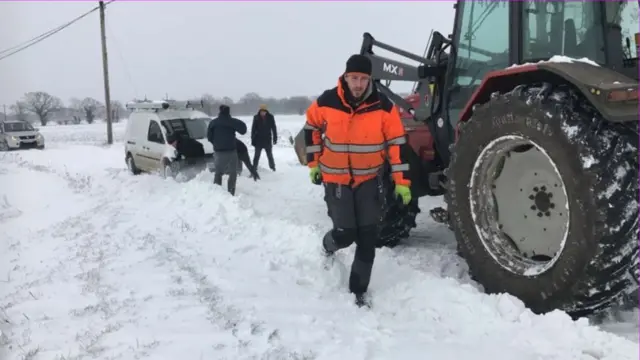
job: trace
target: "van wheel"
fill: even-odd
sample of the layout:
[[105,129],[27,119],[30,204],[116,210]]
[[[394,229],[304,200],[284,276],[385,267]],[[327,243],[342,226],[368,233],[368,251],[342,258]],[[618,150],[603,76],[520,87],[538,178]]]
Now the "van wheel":
[[163,159],[163,166],[161,172],[161,176],[166,179],[173,178],[175,178],[176,174],[171,162],[165,159],[164,161]]
[[9,151],[9,149],[8,144],[4,141],[0,141],[0,151]]
[[128,153],[126,158],[126,162],[128,170],[134,175],[137,175],[141,173],[141,172],[137,167],[131,154],[129,153]]

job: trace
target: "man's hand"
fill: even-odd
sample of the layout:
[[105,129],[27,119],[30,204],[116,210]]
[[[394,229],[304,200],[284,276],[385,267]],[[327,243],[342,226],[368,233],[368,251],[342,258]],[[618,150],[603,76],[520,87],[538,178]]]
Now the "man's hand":
[[274,137],[273,140],[273,145],[276,145],[277,143],[277,137]]
[[411,192],[409,187],[408,186],[400,185],[396,185],[394,191],[397,197],[400,197],[404,205],[408,205],[410,203],[411,199]]
[[320,170],[318,166],[317,166],[310,169],[310,174],[309,174],[311,182],[316,185],[320,185],[322,182],[322,178]]

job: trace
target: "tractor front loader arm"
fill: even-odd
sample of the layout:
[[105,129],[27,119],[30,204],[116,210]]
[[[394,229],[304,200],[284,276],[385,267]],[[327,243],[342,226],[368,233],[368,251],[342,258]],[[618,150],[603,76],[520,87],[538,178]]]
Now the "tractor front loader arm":
[[[378,89],[392,100],[395,104],[414,117],[414,121],[426,122],[432,114],[432,101],[425,101],[432,98],[432,94],[428,84],[433,82],[435,78],[444,72],[446,68],[446,64],[441,65],[431,59],[411,53],[376,40],[370,33],[364,33],[360,54],[367,56],[372,61],[372,78],[378,84]],[[394,93],[389,87],[390,81],[395,81],[418,82],[416,90],[421,100],[416,108],[409,102],[400,96]],[[375,54],[373,50],[376,47],[401,56],[419,63],[418,66],[409,65],[396,60],[391,59]],[[387,84],[382,84],[383,80]]]
[[[379,91],[385,94],[398,106],[413,117],[414,121],[424,123],[433,137],[436,156],[442,164],[448,163],[449,151],[452,135],[449,123],[439,119],[435,121],[442,114],[444,85],[450,58],[444,51],[452,42],[437,31],[432,33],[432,38],[425,56],[420,56],[378,41],[369,33],[364,33],[360,53],[368,57],[372,63],[372,78],[378,86]],[[414,95],[418,96],[418,102],[413,104],[393,92],[388,85],[392,80],[417,82]],[[374,47],[388,51],[419,63],[416,67],[375,54]],[[389,83],[383,85],[382,80]]]

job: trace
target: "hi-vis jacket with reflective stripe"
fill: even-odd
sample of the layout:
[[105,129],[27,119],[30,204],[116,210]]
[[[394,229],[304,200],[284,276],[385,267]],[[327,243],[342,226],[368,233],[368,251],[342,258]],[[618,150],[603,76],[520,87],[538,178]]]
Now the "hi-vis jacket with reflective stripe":
[[308,167],[312,168],[319,166],[324,182],[355,186],[378,175],[386,159],[391,165],[392,177],[397,185],[410,185],[410,181],[404,178],[402,171],[409,171],[409,165],[401,163],[399,145],[406,143],[404,128],[397,108],[387,97],[376,90],[356,109],[351,108],[345,98],[346,84],[340,79],[337,87],[326,91],[310,105],[306,114],[305,137]]

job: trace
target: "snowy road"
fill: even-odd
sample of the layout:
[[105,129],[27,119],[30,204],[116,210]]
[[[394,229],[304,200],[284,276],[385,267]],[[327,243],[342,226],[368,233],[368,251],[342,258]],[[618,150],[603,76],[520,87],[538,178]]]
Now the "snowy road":
[[[531,314],[515,297],[484,295],[466,275],[466,265],[456,257],[452,235],[445,228],[430,222],[425,214],[435,200],[421,198],[422,220],[409,245],[378,251],[371,287],[375,310],[368,311],[355,307],[346,289],[345,267],[323,270],[318,241],[329,225],[320,188],[309,184],[306,168],[299,166],[286,137],[300,128],[303,120],[297,117],[278,117],[282,140],[275,150],[278,172],[261,168],[262,181],[255,183],[244,175],[239,180],[237,198],[212,184],[212,174],[203,174],[191,182],[181,184],[150,175],[132,176],[126,172],[122,144],[104,147],[104,124],[53,127],[41,129],[48,141],[46,151],[0,153],[0,331],[0,359],[242,359],[479,359],[638,360],[638,312],[621,314],[622,321],[606,321],[599,329],[584,319],[575,322],[560,311],[542,316]],[[353,248],[339,255],[349,265]],[[117,124],[115,140],[121,140],[124,126]]]

